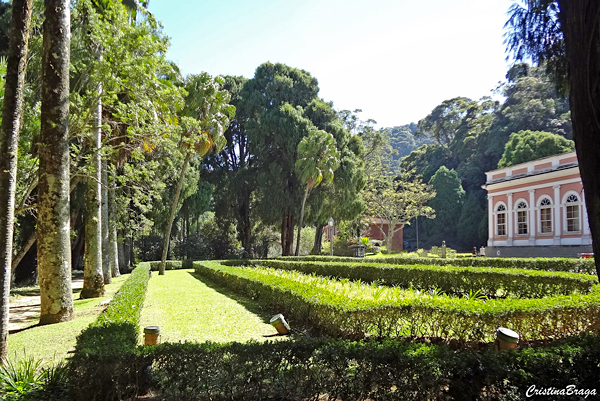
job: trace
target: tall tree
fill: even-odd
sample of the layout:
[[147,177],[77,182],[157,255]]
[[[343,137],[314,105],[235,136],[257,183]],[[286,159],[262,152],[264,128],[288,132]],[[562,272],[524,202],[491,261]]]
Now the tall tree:
[[446,241],[448,246],[457,247],[457,227],[466,192],[463,190],[461,180],[455,170],[450,170],[444,166],[441,166],[432,177],[429,181],[429,183],[437,195],[429,202],[430,206],[435,210],[436,218],[426,222],[431,241],[435,243],[441,244],[441,241]]
[[70,320],[73,318],[73,305],[71,283],[70,229],[69,198],[69,140],[68,136],[69,106],[70,21],[70,0],[45,0],[43,32],[41,130],[39,152],[38,219],[38,267],[41,307],[40,324],[47,324]]
[[8,345],[8,323],[10,288],[12,265],[15,195],[17,183],[17,159],[19,138],[24,96],[23,92],[27,62],[28,44],[32,10],[32,0],[14,0],[12,7],[12,30],[8,54],[8,59],[2,116],[2,123],[0,127],[0,260],[2,271],[0,278],[1,293],[0,304],[0,360],[4,361],[7,357]]
[[226,142],[223,135],[235,113],[235,107],[229,104],[230,96],[228,92],[222,89],[223,80],[220,76],[214,79],[208,74],[204,72],[202,74],[189,76],[186,80],[186,89],[188,93],[186,100],[186,106],[183,112],[185,116],[183,121],[186,132],[184,136],[185,158],[178,181],[164,237],[164,242],[159,274],[164,275],[172,225],[179,203],[179,198],[183,184],[186,169],[193,152],[202,157],[210,151],[221,151]]
[[332,134],[326,132],[321,130],[314,129],[309,132],[308,136],[304,137],[298,145],[298,158],[295,164],[295,169],[298,174],[300,180],[305,186],[297,232],[295,256],[298,256],[300,247],[301,231],[303,223],[306,200],[311,190],[319,186],[320,182],[329,183],[334,177],[334,171],[339,167],[339,153],[335,145],[335,140]]
[[574,150],[574,142],[558,135],[547,132],[526,130],[511,134],[509,140],[505,146],[505,150],[503,155],[498,164],[498,168],[508,167],[516,164],[523,163],[545,157],[572,151]]
[[[524,6],[515,3],[509,12],[510,17],[507,23],[508,32],[507,39],[508,48],[517,59],[531,57],[534,62],[546,64],[553,75],[558,85],[562,87],[568,86],[575,145],[578,157],[592,237],[594,253],[600,256],[600,185],[597,175],[600,170],[600,95],[600,21],[600,3],[595,0],[528,0]],[[596,269],[600,278],[600,258],[596,258]]]

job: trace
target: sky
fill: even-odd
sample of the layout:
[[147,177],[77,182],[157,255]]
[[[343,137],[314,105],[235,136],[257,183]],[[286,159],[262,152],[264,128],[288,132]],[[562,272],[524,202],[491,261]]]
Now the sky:
[[326,101],[332,101],[336,110],[362,109],[361,120],[374,119],[379,127],[391,127],[419,121],[444,100],[459,96],[475,99],[492,95],[499,82],[504,80],[509,64],[506,59],[503,28],[512,0],[286,0],[150,0],[149,10],[164,24],[164,33],[170,38],[171,46],[167,57],[177,63],[185,75],[205,71],[212,75],[234,75],[252,78],[257,67],[264,62],[281,63],[307,71],[319,81],[319,96]]

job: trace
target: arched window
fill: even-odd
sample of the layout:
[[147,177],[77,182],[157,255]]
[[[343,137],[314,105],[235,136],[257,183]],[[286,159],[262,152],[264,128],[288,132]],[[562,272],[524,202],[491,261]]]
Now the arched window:
[[524,201],[520,201],[517,205],[516,210],[517,208],[517,235],[528,235],[528,204]]
[[506,236],[506,207],[502,204],[500,204],[496,209],[496,232],[498,236]]
[[565,202],[566,216],[566,223],[565,227],[567,232],[580,232],[580,201],[578,196],[574,194],[570,194],[567,198]]
[[545,234],[552,233],[553,230],[552,225],[552,201],[548,198],[542,198],[542,199],[539,205],[539,213],[540,229],[540,233]]

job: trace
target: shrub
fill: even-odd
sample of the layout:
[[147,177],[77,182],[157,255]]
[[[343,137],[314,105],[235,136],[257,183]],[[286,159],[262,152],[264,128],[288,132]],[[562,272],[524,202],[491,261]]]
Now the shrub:
[[336,262],[359,262],[376,263],[399,264],[414,264],[443,266],[486,267],[510,268],[555,271],[581,273],[596,274],[595,268],[594,259],[554,258],[493,258],[489,257],[453,258],[432,258],[403,256],[393,256],[377,258],[356,259],[352,258],[315,256],[310,256],[294,258],[298,260],[325,261]]
[[[168,260],[165,263],[165,270],[176,270],[184,268],[189,268],[187,267],[183,267],[182,265],[182,261],[178,261]],[[161,261],[151,261],[152,262],[149,262],[151,271],[159,271]],[[186,262],[186,266],[189,265],[190,262]]]
[[484,300],[434,296],[424,296],[416,298],[376,299],[371,300],[352,298],[343,293],[338,293],[306,283],[292,281],[279,275],[254,269],[227,266],[213,262],[194,262],[195,271],[207,278],[253,299],[266,307],[277,308],[298,321],[309,321],[330,335],[346,338],[360,338],[374,334],[380,336],[420,336],[450,338],[458,338],[469,341],[489,340],[499,326],[510,327],[519,333],[524,339],[533,340],[557,338],[600,329],[600,286],[595,286],[593,291],[586,295],[558,296],[541,299],[504,299]]
[[[347,263],[300,261],[291,258],[250,261],[251,264],[286,270],[294,270],[308,274],[316,274],[325,276],[347,278],[369,282],[377,281],[385,285],[426,290],[437,289],[452,294],[465,294],[476,291],[488,297],[507,296],[522,298],[540,298],[553,295],[577,293],[588,293],[591,287],[599,282],[595,276],[561,272],[552,272],[516,269],[419,265],[394,265],[379,263]],[[224,264],[235,265],[240,263],[233,261]]]
[[146,262],[138,265],[126,282],[122,286],[102,315],[78,336],[75,353],[69,362],[69,366],[72,394],[75,399],[98,400],[118,400],[123,399],[125,395],[135,394],[139,387],[143,367],[151,363],[138,357],[139,321],[148,283],[150,264]]

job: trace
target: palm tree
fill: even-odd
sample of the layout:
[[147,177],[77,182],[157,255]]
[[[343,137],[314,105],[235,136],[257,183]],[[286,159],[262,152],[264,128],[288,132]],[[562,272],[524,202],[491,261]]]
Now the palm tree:
[[188,126],[184,140],[185,152],[185,157],[179,178],[166,229],[159,274],[164,275],[172,225],[179,201],[180,194],[189,161],[194,152],[201,157],[211,151],[220,151],[226,143],[224,133],[235,113],[235,107],[228,104],[230,97],[229,92],[220,88],[224,81],[219,77],[213,79],[208,73],[204,72],[198,75],[192,75],[187,78],[185,87],[188,94],[184,111],[185,115],[182,119],[183,124]]
[[301,213],[297,231],[297,237],[295,255],[298,256],[306,200],[311,190],[316,187],[322,182],[329,183],[334,177],[334,172],[339,165],[339,155],[333,135],[322,130],[312,129],[307,136],[302,139],[298,145],[298,158],[295,164],[295,169],[298,174],[299,178],[306,186],[301,208]]
[[14,0],[12,7],[12,30],[6,72],[5,94],[0,132],[0,253],[2,272],[0,276],[0,287],[2,292],[0,300],[0,360],[4,360],[7,356],[8,336],[8,320],[11,270],[12,260],[12,245],[14,222],[14,214],[17,168],[17,150],[20,132],[20,124],[24,94],[23,90],[24,86],[30,26],[32,10],[32,0]]

